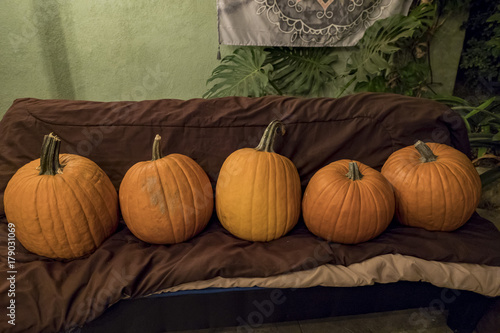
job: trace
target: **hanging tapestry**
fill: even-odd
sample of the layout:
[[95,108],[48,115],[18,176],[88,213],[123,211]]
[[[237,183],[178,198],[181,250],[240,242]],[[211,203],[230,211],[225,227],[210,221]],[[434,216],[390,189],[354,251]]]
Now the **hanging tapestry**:
[[413,0],[218,0],[219,36],[219,44],[232,45],[291,46],[310,46],[314,47],[329,46],[353,46],[361,39],[365,30],[377,20],[385,18],[395,14],[407,14]]

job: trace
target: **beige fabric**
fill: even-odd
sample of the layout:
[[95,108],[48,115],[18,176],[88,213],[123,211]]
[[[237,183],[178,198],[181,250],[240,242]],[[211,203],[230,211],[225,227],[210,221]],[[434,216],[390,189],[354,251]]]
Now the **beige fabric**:
[[264,278],[226,278],[218,277],[213,279],[182,284],[154,293],[156,294],[186,290],[196,290],[210,288],[258,287],[275,288],[304,288],[318,286],[341,287],[347,287],[371,285],[375,283],[391,283],[399,281],[424,281],[439,287],[471,291],[488,296],[500,296],[500,267],[496,267],[476,264],[450,263],[423,260],[415,257],[393,254],[389,254],[372,258],[365,261],[347,266],[337,265],[324,265],[314,269]]

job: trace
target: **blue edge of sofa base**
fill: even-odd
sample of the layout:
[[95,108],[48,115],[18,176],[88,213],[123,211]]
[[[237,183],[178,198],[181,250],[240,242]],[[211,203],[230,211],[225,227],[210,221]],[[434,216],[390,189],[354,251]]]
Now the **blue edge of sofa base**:
[[415,309],[408,319],[411,326],[425,331],[426,321],[421,318],[431,319],[442,313],[447,313],[447,324],[455,332],[465,333],[472,332],[481,318],[498,298],[491,298],[471,292],[436,287],[428,283],[399,281],[395,283],[356,287],[321,287],[290,289],[246,288],[210,288],[202,290],[192,290],[161,294],[142,298],[123,300],[110,307],[103,315],[89,322],[78,331],[85,333],[114,332],[161,332],[191,330],[219,327],[237,327],[237,332],[251,332],[266,323],[283,322],[408,309]]

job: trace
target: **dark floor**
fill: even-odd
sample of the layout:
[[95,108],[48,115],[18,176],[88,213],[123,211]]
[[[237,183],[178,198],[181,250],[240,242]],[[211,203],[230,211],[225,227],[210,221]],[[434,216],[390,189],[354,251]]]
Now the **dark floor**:
[[[437,313],[427,309],[422,308],[378,313],[311,320],[287,322],[263,325],[259,327],[251,328],[251,331],[242,327],[237,327],[183,331],[185,333],[206,333],[210,332],[225,333],[233,332],[242,333],[321,333],[325,332],[344,333],[448,333],[453,332],[446,326],[446,313]],[[500,231],[500,210],[492,210],[478,209],[478,213],[494,223]]]
[[453,332],[446,326],[446,313],[433,313],[426,310],[428,309],[411,309],[406,310],[351,316],[339,317],[314,320],[288,322],[273,324],[268,324],[253,328],[251,330],[235,327],[229,328],[207,329],[182,332],[205,333],[211,332],[224,333],[234,332],[243,333],[321,333],[325,332],[344,333],[433,333],[446,333]]

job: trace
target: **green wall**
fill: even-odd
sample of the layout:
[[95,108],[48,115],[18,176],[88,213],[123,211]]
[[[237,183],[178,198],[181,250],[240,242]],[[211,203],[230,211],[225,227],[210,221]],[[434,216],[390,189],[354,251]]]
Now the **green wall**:
[[152,0],[146,1],[130,0],[0,0],[0,118],[15,99],[23,97],[77,99],[107,101],[114,100],[135,100],[169,98],[185,99],[199,97],[206,91],[205,82],[216,65],[217,40],[216,0]]

